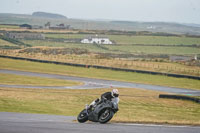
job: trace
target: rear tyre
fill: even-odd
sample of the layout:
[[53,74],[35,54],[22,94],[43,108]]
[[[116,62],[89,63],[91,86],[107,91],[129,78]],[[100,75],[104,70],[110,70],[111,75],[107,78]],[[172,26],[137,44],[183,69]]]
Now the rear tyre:
[[77,119],[80,123],[83,123],[87,121],[88,120],[88,116],[86,110],[87,109],[85,109],[81,111],[78,116]]
[[107,110],[104,110],[101,114],[99,118],[99,122],[102,124],[106,123],[111,120],[114,114],[115,113],[111,110],[109,109],[105,109]]

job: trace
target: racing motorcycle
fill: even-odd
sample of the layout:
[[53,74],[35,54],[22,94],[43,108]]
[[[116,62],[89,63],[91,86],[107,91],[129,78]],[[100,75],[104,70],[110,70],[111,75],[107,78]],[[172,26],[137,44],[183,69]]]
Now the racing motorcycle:
[[105,99],[101,99],[103,100],[99,103],[97,103],[91,108],[89,108],[87,107],[80,112],[77,118],[77,120],[81,123],[83,123],[89,120],[90,121],[95,122],[106,123],[111,120],[113,116],[118,110],[118,104],[116,102],[107,100]]

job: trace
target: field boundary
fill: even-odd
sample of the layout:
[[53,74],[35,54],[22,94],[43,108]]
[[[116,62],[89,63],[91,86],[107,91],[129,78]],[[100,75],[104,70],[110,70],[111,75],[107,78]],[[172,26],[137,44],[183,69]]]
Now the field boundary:
[[188,96],[174,95],[165,94],[161,94],[160,93],[159,98],[165,98],[172,99],[176,99],[180,100],[178,99],[182,100],[186,100],[195,102],[200,104],[200,99],[198,98]]
[[57,64],[62,65],[74,66],[79,67],[91,68],[104,69],[119,71],[132,72],[147,74],[158,75],[162,75],[171,77],[182,78],[186,78],[200,80],[200,77],[196,76],[186,75],[177,74],[167,73],[156,72],[150,71],[139,70],[131,69],[120,68],[108,67],[102,66],[92,65],[80,64],[70,63],[64,62],[52,61],[44,60],[34,59],[28,58],[18,57],[10,56],[0,55],[1,58],[7,58],[20,60],[24,60],[36,62],[45,63]]

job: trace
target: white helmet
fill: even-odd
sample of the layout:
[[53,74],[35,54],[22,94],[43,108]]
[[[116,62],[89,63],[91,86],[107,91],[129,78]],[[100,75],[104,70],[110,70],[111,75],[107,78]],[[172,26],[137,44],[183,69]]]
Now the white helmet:
[[111,92],[113,97],[118,97],[119,96],[119,92],[118,89],[113,89],[112,92]]

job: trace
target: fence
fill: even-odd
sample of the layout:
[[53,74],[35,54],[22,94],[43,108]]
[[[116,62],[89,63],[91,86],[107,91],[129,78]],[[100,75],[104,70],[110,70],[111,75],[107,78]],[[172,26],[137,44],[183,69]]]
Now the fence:
[[55,64],[66,65],[80,67],[84,67],[89,68],[91,67],[99,69],[108,69],[118,71],[134,72],[148,74],[159,75],[163,75],[172,77],[183,78],[188,78],[193,79],[200,80],[200,77],[196,76],[184,75],[179,74],[163,73],[159,72],[147,71],[142,70],[126,69],[122,68],[108,67],[104,66],[92,65],[81,64],[71,63],[62,62],[54,61],[43,60],[35,59],[28,58],[18,57],[8,56],[0,55],[0,57],[5,58],[15,59],[20,60],[24,60],[36,62],[47,63],[51,63]]

